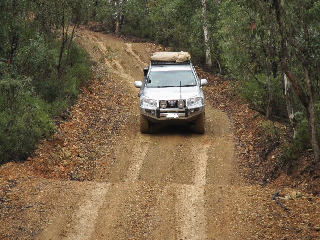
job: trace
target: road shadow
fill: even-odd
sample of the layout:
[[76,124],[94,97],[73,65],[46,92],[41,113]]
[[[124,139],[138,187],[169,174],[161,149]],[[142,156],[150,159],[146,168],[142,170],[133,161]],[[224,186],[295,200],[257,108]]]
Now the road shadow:
[[158,124],[156,125],[152,125],[150,128],[150,134],[159,135],[177,135],[190,136],[196,134],[194,128],[194,126],[190,124],[177,125],[173,124]]

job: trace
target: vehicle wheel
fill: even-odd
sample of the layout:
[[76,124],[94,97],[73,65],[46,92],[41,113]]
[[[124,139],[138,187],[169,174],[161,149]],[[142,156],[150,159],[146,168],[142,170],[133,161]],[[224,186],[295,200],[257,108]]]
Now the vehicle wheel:
[[146,134],[150,133],[150,124],[148,119],[141,115],[140,116],[140,132]]
[[195,132],[199,134],[204,134],[205,130],[205,113],[203,112],[195,121],[195,126],[194,124],[195,130]]

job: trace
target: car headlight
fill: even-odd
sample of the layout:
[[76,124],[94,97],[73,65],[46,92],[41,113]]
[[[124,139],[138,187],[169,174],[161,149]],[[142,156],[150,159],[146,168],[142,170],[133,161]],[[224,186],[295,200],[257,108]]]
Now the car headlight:
[[146,108],[150,109],[150,108],[154,109],[152,108],[157,108],[157,100],[151,99],[143,98],[140,103],[140,105],[142,108]]
[[201,97],[193,97],[195,98],[190,98],[187,100],[187,104],[188,108],[192,108],[199,107],[203,106],[204,103],[204,99]]

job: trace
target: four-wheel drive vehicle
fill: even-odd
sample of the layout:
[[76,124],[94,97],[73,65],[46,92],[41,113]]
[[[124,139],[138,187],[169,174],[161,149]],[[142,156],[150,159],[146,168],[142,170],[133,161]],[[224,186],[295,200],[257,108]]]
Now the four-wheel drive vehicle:
[[140,98],[140,127],[141,133],[149,133],[151,124],[165,123],[193,124],[195,132],[202,134],[205,130],[205,112],[204,95],[202,90],[202,86],[208,84],[206,79],[199,79],[191,62],[189,53],[183,52],[157,52],[152,55],[149,67],[144,69],[144,77],[143,81],[135,81],[135,87],[140,88],[139,96]]

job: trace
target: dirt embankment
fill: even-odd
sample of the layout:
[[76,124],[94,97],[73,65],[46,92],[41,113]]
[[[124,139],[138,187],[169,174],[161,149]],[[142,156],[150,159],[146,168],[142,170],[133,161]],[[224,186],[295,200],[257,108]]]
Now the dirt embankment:
[[139,133],[137,96],[138,90],[133,87],[133,82],[143,78],[142,68],[147,65],[151,53],[162,48],[150,43],[134,43],[112,36],[81,29],[77,32],[77,40],[90,54],[94,63],[95,78],[83,91],[68,120],[60,124],[54,137],[40,144],[35,156],[24,163],[9,163],[0,167],[0,220],[0,239],[204,239],[320,239],[319,217],[320,209],[318,198],[294,189],[283,188],[276,198],[289,209],[288,211],[271,199],[275,191],[274,187],[263,187],[245,182],[239,169],[238,149],[235,145],[235,132],[240,131],[225,112],[221,111],[222,105],[213,107],[210,100],[218,99],[221,88],[225,83],[199,70],[200,74],[208,76],[210,83],[206,90],[208,98],[206,109],[206,132],[203,136],[194,134],[186,127],[164,127],[149,135],[143,135]]

